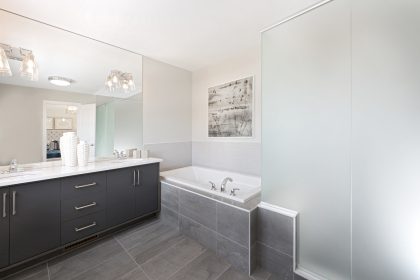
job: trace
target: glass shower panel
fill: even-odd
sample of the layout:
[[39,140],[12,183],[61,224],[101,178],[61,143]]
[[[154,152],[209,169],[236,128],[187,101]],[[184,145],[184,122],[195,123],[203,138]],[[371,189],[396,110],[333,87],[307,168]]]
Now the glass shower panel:
[[350,180],[351,78],[351,58],[350,9],[348,0],[336,0],[324,5],[264,32],[262,38],[262,145],[263,149],[262,194],[263,201],[299,212],[297,232],[297,268],[317,274],[325,278],[337,280],[350,279],[351,269],[351,236],[350,205],[351,185]]
[[353,180],[353,279],[358,280],[372,279],[389,280],[399,279],[403,280],[420,279],[420,96],[420,1],[412,0],[387,1],[375,0],[353,0]]

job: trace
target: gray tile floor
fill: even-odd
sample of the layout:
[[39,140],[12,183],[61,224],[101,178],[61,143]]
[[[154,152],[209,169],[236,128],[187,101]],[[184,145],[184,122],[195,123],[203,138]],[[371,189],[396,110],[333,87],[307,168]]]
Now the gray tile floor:
[[9,278],[11,280],[70,280],[74,279],[105,280],[117,279],[122,280],[199,280],[203,279],[222,280],[264,280],[277,278],[261,270],[256,271],[251,277],[238,272],[227,262],[197,242],[183,235],[176,229],[158,220],[155,220],[120,233],[87,247],[83,248],[39,266],[20,273]]

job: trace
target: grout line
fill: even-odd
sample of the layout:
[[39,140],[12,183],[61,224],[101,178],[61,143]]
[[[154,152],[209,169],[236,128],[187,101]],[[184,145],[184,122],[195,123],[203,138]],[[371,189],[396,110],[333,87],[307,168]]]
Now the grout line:
[[180,214],[179,215],[201,226],[210,231],[211,231],[217,235],[219,235],[231,242],[234,243],[239,246],[245,249],[249,249],[243,245],[237,242],[214,230],[207,227],[208,226],[202,225],[202,224],[187,216]]
[[[115,235],[118,235],[119,233],[126,233],[126,234],[122,239],[124,239],[132,236],[133,235],[138,233],[138,232],[150,227],[159,223],[161,221],[158,219],[156,220],[150,220],[143,224],[139,224],[139,228],[136,228],[136,226],[134,226],[131,228],[130,228],[126,230],[128,231],[124,232],[124,230],[118,232],[112,235],[112,237],[115,237],[115,239],[120,239],[120,238]],[[132,231],[132,232],[129,231],[133,230]]]
[[46,265],[48,277],[49,280],[51,280],[51,277],[49,268],[49,264],[47,261]]
[[[128,249],[126,250],[130,250],[137,246],[138,244],[133,245],[129,247],[124,247],[120,241],[117,237],[113,236],[123,248]],[[158,225],[165,226],[169,227],[170,226],[166,224],[161,221],[156,221],[156,223],[151,224],[150,227],[155,225],[158,226]],[[140,230],[132,233],[127,236],[128,237],[130,237],[135,234],[139,234],[139,231],[141,231],[147,228],[141,228]]]
[[151,279],[144,270],[141,266],[141,265],[137,263],[137,262],[133,257],[127,250],[123,245],[124,244],[120,243],[114,236],[114,241],[115,239],[117,243],[121,246],[124,251],[137,266],[145,275],[147,279],[151,280]]
[[271,249],[283,255],[287,256],[291,258],[292,258],[294,257],[289,255],[289,254],[279,251],[279,250],[272,247],[260,241],[256,241],[256,243],[259,243],[270,249]]
[[231,268],[232,268],[232,266],[228,261],[227,264],[228,262],[228,267],[219,274],[215,279],[216,280],[217,280],[226,272]]
[[203,255],[210,250],[208,250],[208,249],[204,247],[206,249],[201,253],[197,255],[197,256],[193,258],[182,266],[167,278],[170,279],[171,279],[171,277],[175,275],[184,268],[195,260],[199,258],[199,257]]
[[169,247],[165,250],[156,255],[155,255],[149,259],[145,262],[141,264],[138,265],[143,265],[150,262],[150,261],[156,257],[157,257],[165,253],[169,250],[173,248],[177,245],[184,241],[185,240],[187,239],[183,238],[182,239],[171,246]]

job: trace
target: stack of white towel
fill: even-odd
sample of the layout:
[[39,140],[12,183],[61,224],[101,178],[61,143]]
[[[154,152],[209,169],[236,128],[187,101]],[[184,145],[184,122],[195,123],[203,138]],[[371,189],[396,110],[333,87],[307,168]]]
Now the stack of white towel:
[[65,132],[60,139],[60,148],[62,161],[64,166],[74,167],[78,165],[81,166],[86,166],[89,158],[89,146],[84,140],[79,143],[79,139],[75,132]]

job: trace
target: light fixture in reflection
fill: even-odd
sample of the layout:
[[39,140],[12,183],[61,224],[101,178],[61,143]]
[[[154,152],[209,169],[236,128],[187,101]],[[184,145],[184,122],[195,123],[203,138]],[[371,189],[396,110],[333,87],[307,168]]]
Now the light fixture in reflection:
[[76,81],[73,80],[68,78],[57,76],[50,76],[49,78],[48,76],[48,81],[52,84],[57,86],[64,87],[70,86],[70,85]]
[[73,114],[77,112],[78,108],[78,107],[73,105],[69,105],[68,107],[67,105],[67,112]]
[[35,58],[32,52],[33,51],[21,50],[22,54],[22,61],[20,69],[20,76],[31,81],[37,81],[38,79],[38,66],[35,60]]
[[8,58],[4,49],[0,46],[0,76],[8,76],[8,77],[12,76],[12,74],[10,66],[8,62]]
[[105,83],[109,91],[113,92],[117,91],[121,89],[125,92],[130,92],[135,91],[136,88],[132,73],[123,73],[122,71],[116,70],[112,70],[108,76]]

